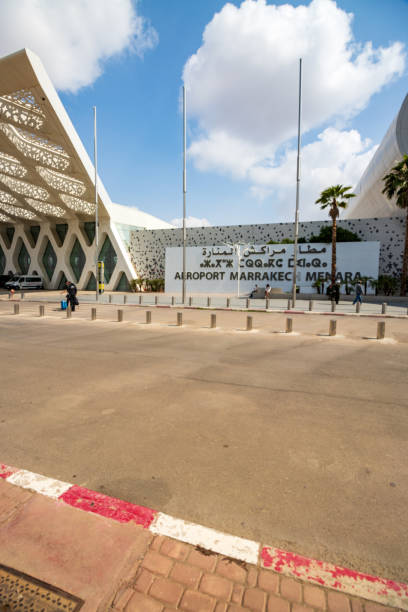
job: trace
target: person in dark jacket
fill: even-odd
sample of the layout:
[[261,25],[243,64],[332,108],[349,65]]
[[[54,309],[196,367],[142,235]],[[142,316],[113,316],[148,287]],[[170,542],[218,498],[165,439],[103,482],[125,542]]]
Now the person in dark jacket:
[[72,312],[76,311],[75,310],[75,307],[79,305],[77,297],[77,288],[75,284],[69,281],[66,282],[67,293],[66,297],[67,301],[69,304]]
[[337,305],[339,303],[340,295],[340,287],[339,283],[335,283],[333,292],[334,298]]

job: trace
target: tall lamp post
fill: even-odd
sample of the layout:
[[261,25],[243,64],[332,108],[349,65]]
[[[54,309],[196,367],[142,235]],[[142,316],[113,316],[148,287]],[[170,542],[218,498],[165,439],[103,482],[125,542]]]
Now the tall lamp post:
[[295,228],[294,249],[293,261],[294,259],[293,274],[292,297],[293,308],[296,303],[297,257],[298,235],[299,213],[299,203],[300,181],[300,160],[301,138],[301,102],[302,70],[302,57],[299,60],[299,91],[298,114],[298,131],[297,154],[297,167],[296,190]]
[[96,106],[93,107],[94,115],[94,160],[95,180],[94,178],[95,186],[95,268],[96,290],[96,301],[100,300],[99,299],[99,281],[98,258],[99,232],[98,203],[98,185],[97,181],[98,177],[97,172],[97,125],[96,110]]
[[186,296],[186,195],[187,191],[186,186],[186,92],[184,84],[183,87],[183,263],[182,286],[182,303],[185,304]]

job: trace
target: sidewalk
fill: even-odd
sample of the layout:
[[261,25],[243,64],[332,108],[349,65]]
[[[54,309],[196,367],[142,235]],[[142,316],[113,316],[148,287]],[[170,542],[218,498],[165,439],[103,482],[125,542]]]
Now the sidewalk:
[[[330,612],[390,612],[393,608],[341,592],[342,580],[339,576],[337,591],[310,583],[320,578],[309,576],[309,581],[292,578],[265,568],[268,564],[268,550],[263,549],[263,559],[257,565],[225,556],[163,535],[156,535],[147,528],[154,519],[155,511],[129,504],[64,483],[40,477],[35,484],[32,474],[0,465],[0,611],[18,611],[27,610],[49,612],[66,611],[97,612],[161,612],[175,610],[190,612],[310,612],[314,610],[326,610]],[[7,568],[11,568],[57,588],[64,593],[57,595],[47,591],[46,585],[30,585],[7,574]],[[395,592],[396,584],[387,580],[383,587],[390,586]],[[337,568],[337,574],[354,574],[358,574]],[[407,602],[405,584],[402,602]],[[6,480],[14,477],[19,486]]]

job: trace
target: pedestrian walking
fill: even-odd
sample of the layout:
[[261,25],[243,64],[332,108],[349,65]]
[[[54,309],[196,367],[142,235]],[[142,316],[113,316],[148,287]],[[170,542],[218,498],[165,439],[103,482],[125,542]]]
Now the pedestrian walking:
[[339,303],[340,295],[340,284],[338,283],[337,282],[334,286],[334,298],[337,304]]
[[74,312],[76,306],[80,306],[77,297],[77,288],[75,284],[70,281],[67,281],[66,284],[67,292],[67,296],[66,294],[67,301],[70,305],[71,311]]
[[361,282],[358,282],[355,289],[356,296],[353,302],[353,305],[357,303],[357,302],[362,303],[362,299],[363,289],[360,283]]

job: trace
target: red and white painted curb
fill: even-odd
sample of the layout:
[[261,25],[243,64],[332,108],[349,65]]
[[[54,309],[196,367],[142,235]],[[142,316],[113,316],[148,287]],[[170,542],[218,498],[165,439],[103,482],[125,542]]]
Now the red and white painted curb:
[[385,579],[302,556],[253,541],[227,534],[196,524],[184,521],[155,510],[113,498],[82,487],[9,466],[0,463],[0,477],[9,483],[38,493],[81,510],[89,512],[123,523],[133,522],[149,530],[154,534],[167,536],[217,553],[317,585],[408,611],[408,584]]

